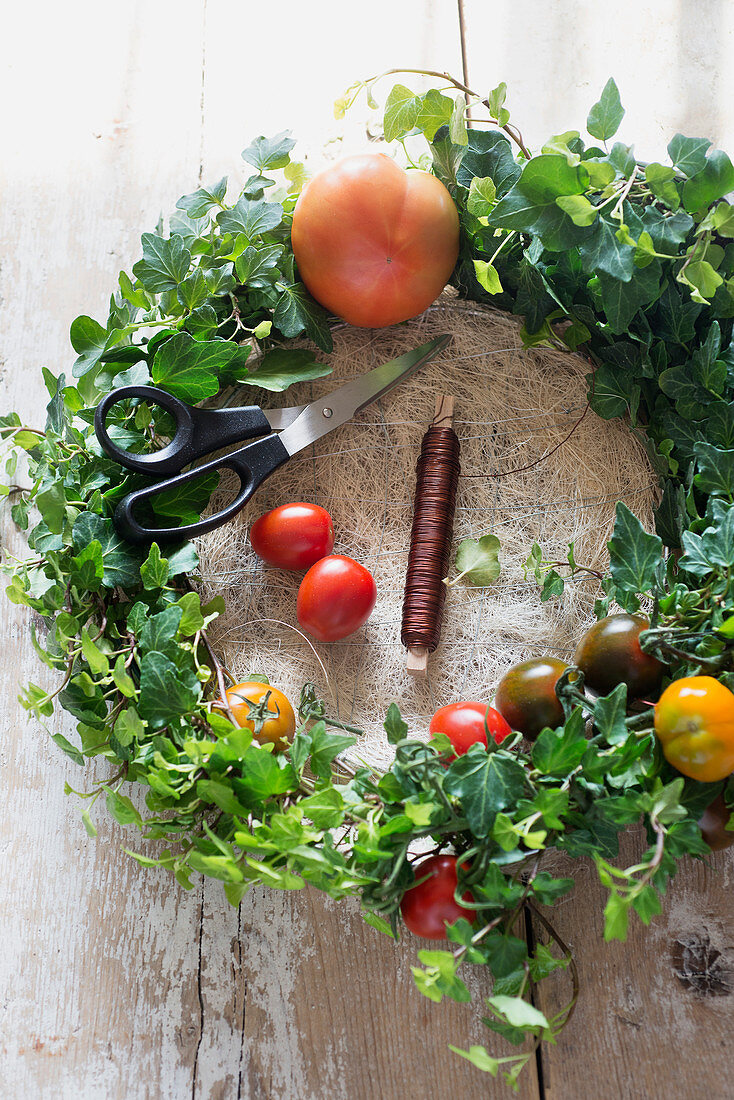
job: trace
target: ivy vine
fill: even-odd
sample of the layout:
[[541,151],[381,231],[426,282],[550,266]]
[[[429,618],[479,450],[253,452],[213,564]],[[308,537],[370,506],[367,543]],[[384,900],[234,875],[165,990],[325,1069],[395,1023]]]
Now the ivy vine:
[[[530,748],[518,736],[500,746],[476,746],[453,762],[445,737],[426,742],[390,706],[384,725],[395,759],[383,775],[364,765],[348,775],[337,758],[356,738],[332,728],[312,685],[304,686],[295,741],[286,754],[261,745],[218,706],[227,676],[206,635],[222,599],[203,605],[191,584],[199,561],[193,544],[141,552],[122,541],[111,521],[116,502],[143,482],[102,454],[91,427],[96,403],[118,385],[152,383],[193,403],[213,398],[229,387],[244,385],[276,390],[330,371],[317,354],[289,343],[305,335],[321,354],[331,350],[330,319],[300,283],[290,247],[290,219],[305,173],[290,157],[295,142],[286,133],[255,140],[242,154],[250,174],[231,203],[226,178],[181,198],[169,222],[142,236],[142,258],[120,278],[105,323],[79,316],[70,327],[76,358],[69,376],[43,370],[49,398],[45,425],[26,427],[14,413],[0,418],[10,484],[2,490],[16,524],[27,533],[31,557],[4,559],[9,598],[34,610],[44,626],[30,629],[39,658],[59,680],[52,691],[30,682],[21,702],[42,723],[60,706],[76,719],[76,740],[52,733],[54,741],[83,770],[95,756],[109,762],[100,780],[80,791],[83,824],[91,836],[100,798],[117,821],[162,844],[156,857],[130,852],[140,864],[168,868],[186,890],[197,873],[221,880],[230,903],[237,906],[253,882],[291,891],[309,883],[335,898],[358,895],[366,921],[391,937],[400,932],[399,905],[419,851],[454,850],[479,917],[449,927],[447,948],[419,950],[415,984],[430,999],[470,1000],[462,968],[480,965],[492,973],[486,1025],[524,1050],[497,1058],[480,1045],[456,1052],[513,1085],[539,1043],[555,1037],[572,1013],[579,987],[572,956],[545,912],[574,885],[542,868],[549,848],[592,859],[608,892],[604,937],[625,939],[630,913],[649,923],[682,856],[708,853],[696,823],[704,807],[723,791],[731,805],[734,786],[685,780],[665,761],[655,740],[650,709],[629,709],[624,685],[595,700],[572,670],[558,683],[565,724],[542,732]],[[620,503],[597,610],[654,608],[642,646],[665,662],[670,678],[705,671],[734,689],[734,205],[734,165],[706,140],[675,135],[668,146],[669,163],[642,163],[615,135],[625,113],[611,79],[587,118],[588,145],[577,130],[554,136],[532,154],[509,115],[504,83],[483,99],[446,74],[434,74],[441,86],[420,94],[396,84],[386,97],[384,138],[402,144],[411,163],[430,169],[448,186],[461,215],[461,252],[452,280],[460,295],[519,314],[525,343],[584,351],[590,362],[590,406],[603,418],[624,416],[643,439],[661,481],[654,534]],[[162,410],[133,401],[117,405],[107,422],[116,443],[139,452],[155,448],[171,428]],[[198,520],[216,483],[205,480],[153,498],[153,508],[166,524]],[[533,986],[558,968],[569,971],[569,1001],[550,1017],[532,1004]],[[579,571],[571,550],[567,563],[550,563],[534,545],[527,563],[550,600],[563,590],[562,570]],[[615,867],[620,831],[642,820],[650,844],[635,867]],[[530,948],[514,929],[525,906],[549,935]],[[365,89],[372,102],[374,79],[353,86],[336,107],[341,112]]]

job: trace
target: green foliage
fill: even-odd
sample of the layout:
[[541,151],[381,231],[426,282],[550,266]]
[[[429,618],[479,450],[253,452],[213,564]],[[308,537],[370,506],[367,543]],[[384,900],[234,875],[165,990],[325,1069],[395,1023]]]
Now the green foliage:
[[[40,721],[51,717],[57,702],[77,720],[74,742],[57,732],[52,740],[80,768],[102,755],[109,772],[83,792],[82,827],[94,837],[99,798],[117,823],[163,844],[156,857],[131,853],[141,865],[165,867],[186,890],[197,873],[217,878],[234,906],[254,882],[289,891],[310,883],[335,898],[358,895],[366,922],[394,937],[418,850],[453,851],[459,856],[458,901],[469,890],[477,921],[461,918],[448,928],[446,950],[420,950],[415,983],[433,1001],[471,999],[461,967],[486,965],[495,979],[484,1023],[510,1042],[554,1040],[574,1004],[576,979],[570,954],[555,934],[529,951],[516,923],[525,905],[550,930],[538,907],[553,906],[574,884],[540,869],[549,848],[592,858],[608,894],[604,937],[624,939],[631,912],[649,923],[680,857],[707,853],[695,821],[716,791],[677,776],[655,748],[650,710],[630,710],[624,684],[600,699],[584,693],[582,676],[567,672],[556,687],[566,718],[527,749],[518,737],[455,757],[445,736],[426,743],[392,704],[384,726],[395,756],[385,775],[340,761],[355,732],[329,718],[312,685],[305,685],[298,708],[300,724],[289,751],[278,753],[229,721],[219,704],[218,666],[205,634],[222,601],[203,606],[188,580],[199,564],[194,546],[137,551],[118,537],[111,518],[117,501],[139,481],[101,454],[91,427],[94,405],[118,384],[151,382],[189,401],[207,400],[234,383],[276,391],[329,372],[310,351],[287,344],[304,335],[324,351],[331,349],[330,321],[297,278],[288,229],[303,169],[289,160],[294,141],[287,132],[252,142],[241,155],[254,172],[229,204],[227,178],[181,197],[167,227],[142,236],[142,258],[120,279],[104,324],[83,315],[71,325],[72,381],[44,372],[50,397],[45,424],[29,429],[13,413],[0,419],[11,479],[18,461],[27,463],[31,488],[12,495],[11,516],[28,535],[32,558],[6,563],[9,599],[33,610],[46,629],[33,637],[38,655],[60,678],[55,692],[27,684],[20,701]],[[639,164],[623,142],[609,147],[624,114],[616,84],[608,81],[587,120],[590,146],[576,130],[555,135],[534,155],[511,124],[502,83],[484,101],[494,126],[467,129],[465,96],[453,85],[418,94],[399,84],[388,95],[383,122],[387,140],[426,139],[434,173],[448,186],[461,215],[461,253],[452,280],[463,296],[521,314],[526,342],[581,349],[591,362],[590,404],[603,417],[624,416],[642,426],[663,487],[653,535],[619,503],[606,577],[576,563],[573,543],[563,561],[547,560],[535,543],[524,566],[547,601],[584,578],[602,582],[598,613],[651,601],[654,614],[640,644],[666,664],[671,677],[704,671],[730,682],[734,647],[734,245],[734,209],[724,197],[734,186],[732,162],[704,140],[675,135],[668,147],[670,164]],[[171,431],[163,411],[129,401],[115,406],[107,422],[114,439],[134,451],[149,451]],[[490,586],[499,576],[499,544],[494,534],[459,544],[455,580]],[[531,1005],[531,984],[567,968],[575,990],[567,1008],[550,1020]],[[198,518],[216,482],[155,498],[155,511],[177,523]],[[458,1054],[513,1086],[533,1051],[496,1059],[478,1044]],[[615,867],[620,830],[643,820],[651,845],[635,867]],[[366,83],[352,87],[336,109],[348,105]]]

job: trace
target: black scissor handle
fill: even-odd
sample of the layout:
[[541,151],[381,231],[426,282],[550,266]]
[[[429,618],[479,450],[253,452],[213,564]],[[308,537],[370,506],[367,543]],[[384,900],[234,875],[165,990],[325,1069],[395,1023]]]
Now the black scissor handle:
[[[201,465],[192,470],[145,488],[131,492],[120,501],[114,513],[114,524],[120,535],[132,544],[147,545],[154,541],[160,544],[178,542],[204,534],[227,522],[244,506],[262,482],[291,456],[276,433],[249,444],[230,454]],[[239,475],[240,489],[234,501],[222,510],[195,523],[180,527],[147,528],[136,519],[134,512],[137,505],[158,493],[176,488],[212,471],[229,468]]]
[[[104,453],[128,469],[153,475],[162,475],[176,473],[197,459],[233,443],[270,433],[272,427],[259,406],[212,410],[196,408],[157,387],[144,385],[116,388],[104,397],[97,407],[94,419],[95,432]],[[106,425],[108,411],[118,402],[133,398],[142,399],[165,410],[175,419],[176,431],[172,441],[159,451],[149,454],[135,454],[117,446],[110,437]]]

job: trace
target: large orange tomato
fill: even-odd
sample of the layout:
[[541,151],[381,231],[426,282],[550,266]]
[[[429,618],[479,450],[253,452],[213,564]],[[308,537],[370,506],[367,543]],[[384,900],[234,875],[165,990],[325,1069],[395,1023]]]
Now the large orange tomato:
[[447,283],[459,254],[459,221],[456,207],[447,189],[437,178],[422,170],[404,170],[383,153],[349,156],[315,176],[306,186],[295,207],[292,228],[292,246],[301,277],[311,294],[321,305],[354,326],[385,327],[418,315],[435,300]]
[[709,676],[689,676],[673,681],[663,692],[655,707],[654,727],[664,754],[669,763],[684,775],[702,782],[714,782],[724,779],[734,771],[734,694],[716,679]]

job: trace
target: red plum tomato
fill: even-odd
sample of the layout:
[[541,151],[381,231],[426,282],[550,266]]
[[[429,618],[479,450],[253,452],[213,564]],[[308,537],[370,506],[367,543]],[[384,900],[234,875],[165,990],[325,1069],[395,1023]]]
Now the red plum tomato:
[[629,700],[657,696],[662,682],[663,666],[655,657],[642,651],[639,642],[639,634],[650,627],[648,619],[642,614],[617,614],[608,616],[594,624],[583,636],[576,650],[574,662],[584,673],[586,685],[600,695],[607,695],[621,683],[627,684]]
[[325,169],[307,183],[294,209],[291,236],[293,251],[302,280],[317,302],[352,325],[363,327],[387,327],[423,312],[443,291],[459,256],[459,222],[457,209],[446,187],[433,174],[420,170],[405,170],[383,153],[350,156]]
[[[227,702],[238,725],[253,731],[256,740],[261,744],[272,743],[278,751],[285,749],[291,742],[295,733],[296,721],[294,710],[286,696],[279,690],[257,680],[234,685],[226,690]],[[256,713],[261,707],[262,715]]]
[[457,756],[462,755],[475,743],[480,743],[487,747],[487,729],[498,745],[513,731],[499,712],[487,704],[476,701],[465,701],[447,705],[437,710],[431,719],[429,729],[430,734],[443,733],[449,738]]
[[279,506],[260,516],[253,524],[250,531],[250,540],[254,551],[262,559],[271,565],[290,570],[305,570],[332,551],[334,542],[334,531],[331,517],[325,509],[317,505],[303,502],[295,502]]
[[[459,904],[454,897],[458,882],[457,867],[457,857],[453,855],[435,855],[425,859],[413,867],[415,880],[426,879],[406,891],[400,903],[401,913],[407,928],[417,936],[429,939],[446,939],[446,924],[452,924],[462,917],[473,923],[476,918],[476,912]],[[475,900],[468,890],[462,896],[462,900],[471,904]]]
[[527,740],[534,740],[544,727],[557,728],[564,720],[563,708],[555,693],[556,683],[568,666],[562,660],[545,657],[527,660],[512,667],[502,678],[498,686],[494,701],[495,707],[514,730],[521,732]]
[[297,617],[300,624],[308,633],[319,641],[328,642],[338,641],[354,633],[367,621],[375,605],[377,592],[374,579],[366,568],[349,557],[332,554],[315,563],[307,572],[300,585],[297,598]]

